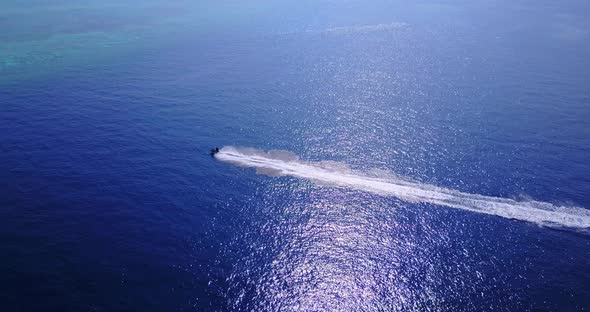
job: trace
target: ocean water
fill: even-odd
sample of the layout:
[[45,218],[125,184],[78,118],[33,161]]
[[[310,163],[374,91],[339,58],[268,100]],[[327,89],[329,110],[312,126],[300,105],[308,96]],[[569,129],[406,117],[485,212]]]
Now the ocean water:
[[[590,311],[590,59],[590,4],[584,1],[481,1],[420,1],[413,3],[386,1],[175,1],[3,1],[0,10],[0,311]],[[212,147],[222,148],[213,158],[208,152]]]

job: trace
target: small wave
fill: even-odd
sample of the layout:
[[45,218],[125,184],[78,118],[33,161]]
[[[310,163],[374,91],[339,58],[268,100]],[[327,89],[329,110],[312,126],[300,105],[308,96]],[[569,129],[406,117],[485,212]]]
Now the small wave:
[[377,170],[369,174],[354,171],[344,164],[332,162],[312,162],[300,160],[298,156],[288,151],[271,151],[267,152],[251,148],[241,148],[225,146],[215,155],[216,159],[242,167],[255,168],[257,173],[272,176],[289,176],[309,180],[317,183],[352,189],[368,192],[384,196],[393,196],[405,201],[419,203],[427,203],[502,217],[506,218],[530,222],[549,227],[590,229],[590,211],[584,208],[559,206],[549,203],[537,201],[522,201],[461,192],[456,190],[416,182],[406,178],[386,173],[378,174]]
[[327,33],[346,34],[365,33],[385,31],[390,31],[402,29],[407,28],[409,25],[406,23],[391,23],[387,24],[366,25],[354,26],[348,26],[334,27],[328,28],[323,32]]
[[330,27],[328,28],[316,30],[299,30],[283,32],[276,33],[276,35],[282,36],[297,35],[305,34],[310,35],[316,35],[320,34],[331,35],[344,35],[365,34],[375,32],[392,32],[409,28],[409,24],[401,22],[397,22],[395,23],[383,24],[367,25],[345,26]]

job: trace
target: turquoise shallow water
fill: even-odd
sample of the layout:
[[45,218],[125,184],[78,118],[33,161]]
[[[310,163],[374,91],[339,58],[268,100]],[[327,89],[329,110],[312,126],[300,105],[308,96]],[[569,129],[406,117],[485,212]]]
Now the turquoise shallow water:
[[[127,311],[253,310],[258,311],[380,311],[583,310],[589,307],[590,242],[586,226],[590,189],[590,111],[587,4],[583,2],[434,3],[425,1],[412,4],[385,1],[233,2],[106,2],[36,1],[28,3],[3,3],[0,16],[0,66],[0,241],[1,311]],[[289,165],[266,157],[243,169],[248,156],[229,163],[208,154],[212,146],[240,146],[263,150],[286,150],[300,158]],[[542,214],[530,202],[537,201],[561,214],[576,206],[576,223],[549,216],[549,222],[537,222]],[[494,202],[510,203],[520,214],[489,213]]]

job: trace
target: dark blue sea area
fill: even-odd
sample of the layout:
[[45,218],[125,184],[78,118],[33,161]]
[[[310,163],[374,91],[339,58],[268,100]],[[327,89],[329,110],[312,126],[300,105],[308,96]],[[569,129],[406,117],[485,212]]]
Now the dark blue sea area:
[[[415,2],[369,1],[104,1],[59,1],[3,2],[0,11],[0,311],[590,311],[590,5],[584,1]],[[236,161],[222,161],[229,146],[248,148]],[[262,151],[283,150],[282,155],[298,154],[299,160],[279,159]],[[222,147],[221,156],[210,156],[212,147]]]

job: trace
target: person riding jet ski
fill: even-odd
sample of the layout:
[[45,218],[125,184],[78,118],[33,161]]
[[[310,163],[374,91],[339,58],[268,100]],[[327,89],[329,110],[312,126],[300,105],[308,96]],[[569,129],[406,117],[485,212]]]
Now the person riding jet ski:
[[212,149],[211,148],[210,155],[213,156],[221,150],[217,147]]

